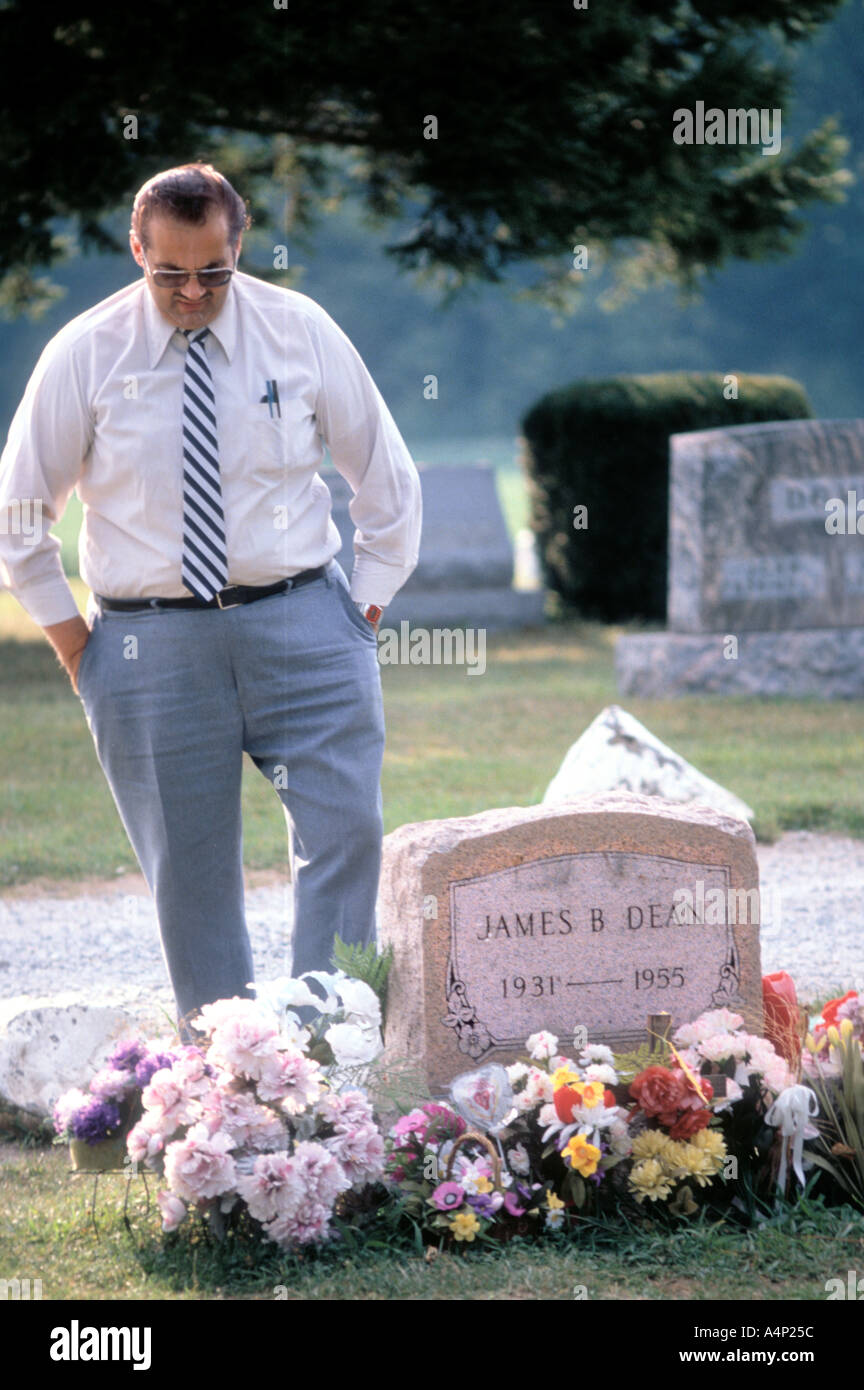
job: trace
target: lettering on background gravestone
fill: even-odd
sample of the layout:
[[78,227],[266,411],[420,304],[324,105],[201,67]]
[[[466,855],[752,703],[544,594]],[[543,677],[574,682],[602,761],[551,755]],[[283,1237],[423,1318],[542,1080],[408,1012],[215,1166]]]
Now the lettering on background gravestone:
[[679,434],[670,438],[670,526],[668,618],[672,633],[768,632],[864,627],[864,585],[861,581],[864,534],[839,538],[826,530],[826,505],[831,499],[864,498],[864,420],[796,420]]

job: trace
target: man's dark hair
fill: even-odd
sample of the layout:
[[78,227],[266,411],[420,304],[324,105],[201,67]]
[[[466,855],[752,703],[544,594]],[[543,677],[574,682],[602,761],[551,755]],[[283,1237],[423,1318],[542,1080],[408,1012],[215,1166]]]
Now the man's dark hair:
[[191,163],[167,170],[152,177],[139,189],[133,204],[131,227],[143,245],[147,247],[147,224],[152,215],[159,214],[195,225],[204,225],[215,208],[224,211],[227,217],[230,244],[235,247],[241,234],[251,223],[244,202],[225,177],[208,164]]

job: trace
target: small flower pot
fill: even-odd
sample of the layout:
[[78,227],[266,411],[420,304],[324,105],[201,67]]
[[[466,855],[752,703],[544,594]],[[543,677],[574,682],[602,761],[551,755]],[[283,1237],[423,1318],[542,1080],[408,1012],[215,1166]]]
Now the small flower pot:
[[71,1139],[70,1144],[70,1152],[73,1169],[80,1172],[92,1172],[123,1171],[127,1151],[126,1146],[126,1132],[92,1144],[80,1139]]

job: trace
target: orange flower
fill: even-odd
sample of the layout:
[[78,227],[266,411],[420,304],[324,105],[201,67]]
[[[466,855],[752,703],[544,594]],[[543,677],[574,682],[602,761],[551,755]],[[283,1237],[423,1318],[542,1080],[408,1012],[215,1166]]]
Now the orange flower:
[[762,981],[765,1029],[765,1035],[778,1053],[784,1057],[790,1067],[797,1067],[800,1058],[801,1046],[801,1027],[799,1010],[794,982],[787,972],[779,971],[765,976]]
[[828,1002],[824,1007],[822,1011],[822,1018],[827,1026],[838,1026],[837,1014],[840,1007],[850,999],[859,997],[856,990],[850,990],[841,998],[836,998]]

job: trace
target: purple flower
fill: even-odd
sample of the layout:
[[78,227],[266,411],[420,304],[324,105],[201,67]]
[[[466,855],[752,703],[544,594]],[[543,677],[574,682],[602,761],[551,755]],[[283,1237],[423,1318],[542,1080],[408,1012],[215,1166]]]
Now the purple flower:
[[504,1199],[504,1208],[511,1216],[518,1217],[525,1213],[526,1208],[519,1204],[519,1197],[511,1191],[505,1194]]
[[491,1218],[498,1209],[501,1204],[500,1194],[494,1193],[470,1194],[467,1199],[468,1203],[477,1214],[482,1217]]
[[520,1216],[524,1214],[533,1194],[533,1188],[518,1182],[514,1184],[514,1189],[506,1193],[504,1199],[504,1207],[511,1216]]
[[156,1071],[165,1068],[169,1068],[173,1066],[174,1059],[172,1055],[163,1053],[150,1053],[141,1056],[134,1068],[137,1082],[142,1089],[147,1086]]
[[132,1072],[136,1070],[138,1064],[147,1054],[146,1044],[141,1039],[122,1043],[117,1046],[106,1064],[108,1068]]
[[113,1103],[96,1099],[71,1114],[69,1128],[73,1137],[92,1145],[107,1138],[120,1127],[121,1119],[119,1108]]

